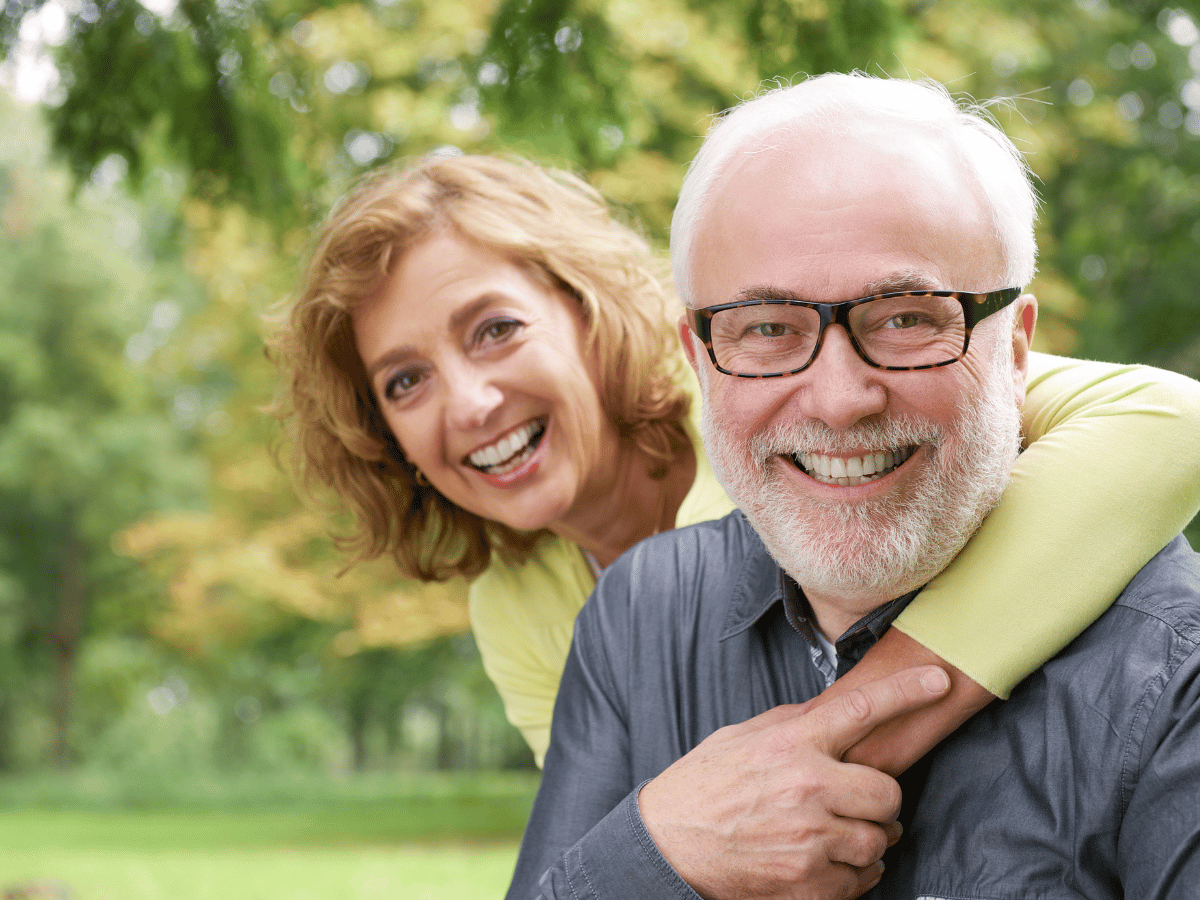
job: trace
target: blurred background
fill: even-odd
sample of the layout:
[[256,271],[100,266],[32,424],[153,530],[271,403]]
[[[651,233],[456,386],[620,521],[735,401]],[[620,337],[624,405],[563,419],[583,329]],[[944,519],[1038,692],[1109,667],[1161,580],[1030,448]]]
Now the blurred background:
[[502,895],[538,776],[483,672],[468,631],[462,584],[427,587],[399,580],[386,562],[345,569],[327,534],[340,523],[299,500],[276,460],[278,428],[265,412],[276,386],[262,347],[270,312],[292,289],[312,228],[348,183],[367,168],[433,150],[512,151],[579,171],[638,222],[661,248],[681,175],[711,117],[768,81],[833,69],[931,77],[973,97],[1014,97],[993,112],[1028,155],[1042,193],[1039,349],[1101,359],[1146,362],[1200,377],[1200,13],[1154,0],[969,0],[375,0],[9,0],[0,9],[0,897],[79,898],[476,898]]

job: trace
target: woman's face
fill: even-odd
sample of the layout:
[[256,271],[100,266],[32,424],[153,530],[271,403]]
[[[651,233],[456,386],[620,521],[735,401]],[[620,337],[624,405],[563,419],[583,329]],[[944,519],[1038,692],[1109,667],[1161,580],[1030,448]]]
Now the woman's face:
[[617,460],[616,431],[603,416],[592,365],[583,357],[584,320],[577,301],[527,271],[443,228],[410,250],[380,290],[352,313],[355,341],[381,412],[406,456],[448,500],[475,514],[525,531],[561,524],[606,489]]

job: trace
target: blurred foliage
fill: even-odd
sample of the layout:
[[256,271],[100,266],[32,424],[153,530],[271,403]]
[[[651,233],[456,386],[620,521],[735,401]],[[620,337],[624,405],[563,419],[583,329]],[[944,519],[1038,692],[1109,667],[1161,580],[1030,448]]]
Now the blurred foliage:
[[[0,242],[0,575],[10,640],[3,645],[17,652],[0,690],[0,760],[10,751],[2,737],[15,731],[11,713],[32,695],[45,694],[53,710],[52,753],[66,761],[74,663],[88,630],[88,608],[105,597],[124,596],[137,579],[136,568],[108,549],[113,531],[158,507],[194,505],[202,500],[200,458],[172,425],[163,396],[127,362],[131,342],[143,327],[169,331],[180,318],[179,304],[170,298],[180,272],[166,259],[161,266],[138,252],[140,222],[97,181],[77,203],[68,203],[67,180],[41,168],[36,138],[14,141],[14,134],[38,135],[28,116],[9,109],[0,113],[7,139],[0,151],[0,202],[4,240]],[[49,672],[49,679],[31,683],[31,677]]]
[[304,242],[293,231],[309,225],[358,171],[448,144],[471,150],[513,149],[581,170],[616,201],[628,205],[661,241],[682,172],[711,116],[766,82],[834,69],[929,75],[973,96],[1022,98],[998,114],[1004,126],[1025,141],[1047,204],[1042,236],[1048,345],[1106,358],[1135,358],[1200,373],[1200,307],[1190,295],[1198,263],[1200,87],[1196,21],[1187,10],[1156,0],[1039,0],[1016,7],[993,0],[762,0],[732,5],[714,0],[470,0],[452,5],[425,0],[271,0],[148,2],[133,0],[12,0],[0,13],[0,53],[18,54],[23,28],[48,17],[62,22],[50,45],[58,75],[46,107],[56,146],[82,180],[114,153],[126,160],[133,183],[159,165],[182,166],[189,196],[218,210],[232,202],[266,223],[268,251],[292,253]]
[[30,113],[4,108],[0,158],[0,281],[0,769],[57,754],[150,773],[156,765],[227,768],[528,765],[477,662],[466,628],[464,585],[420,586],[401,581],[385,561],[345,569],[327,538],[328,511],[301,503],[268,449],[279,437],[264,409],[275,391],[275,374],[262,352],[263,321],[292,288],[313,224],[361,171],[450,145],[471,152],[514,151],[581,172],[665,245],[674,194],[712,116],[768,83],[832,69],[929,76],[971,96],[1014,98],[991,109],[1027,153],[1042,193],[1039,347],[1082,356],[1148,362],[1200,377],[1200,36],[1195,12],[1156,0],[1037,0],[1016,6],[996,0],[472,0],[451,4],[422,0],[12,0],[0,9],[0,51],[10,85],[34,59],[49,76],[40,107],[50,137],[43,138]]
[[136,200],[126,194],[127,168],[111,155],[71,197],[69,177],[48,163],[45,136],[32,112],[0,107],[0,367],[0,770],[29,768],[45,761],[127,772],[150,784],[168,782],[179,773],[299,769],[328,773],[403,765],[427,770],[529,765],[529,753],[509,726],[468,637],[461,585],[407,594],[381,563],[349,571],[328,546],[320,519],[302,507],[266,449],[272,424],[260,411],[274,374],[262,358],[258,310],[274,297],[267,285],[281,264],[259,220],[182,197],[182,179],[163,169],[146,174]]

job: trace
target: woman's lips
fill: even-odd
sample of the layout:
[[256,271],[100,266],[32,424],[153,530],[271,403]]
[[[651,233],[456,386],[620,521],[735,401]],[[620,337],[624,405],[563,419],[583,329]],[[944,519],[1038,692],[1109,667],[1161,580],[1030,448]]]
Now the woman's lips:
[[468,455],[466,462],[488,475],[501,476],[512,472],[525,463],[537,448],[546,430],[546,420],[538,417],[514,429],[495,442]]

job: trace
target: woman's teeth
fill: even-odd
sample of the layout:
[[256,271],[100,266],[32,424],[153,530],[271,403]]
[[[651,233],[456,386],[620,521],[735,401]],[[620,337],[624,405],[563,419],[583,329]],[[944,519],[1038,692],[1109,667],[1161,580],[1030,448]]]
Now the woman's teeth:
[[538,418],[516,429],[495,443],[471,453],[467,458],[470,463],[481,470],[494,475],[504,474],[516,468],[526,461],[536,448],[538,441],[545,430],[545,421]]
[[819,482],[839,486],[855,486],[875,480],[897,468],[911,456],[915,448],[907,447],[894,450],[881,451],[857,457],[826,456],[814,453],[796,453],[794,458],[805,472]]

